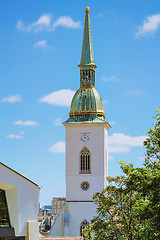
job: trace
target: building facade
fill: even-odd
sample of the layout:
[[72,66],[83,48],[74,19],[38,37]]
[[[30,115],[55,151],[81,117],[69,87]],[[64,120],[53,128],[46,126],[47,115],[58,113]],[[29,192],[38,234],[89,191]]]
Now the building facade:
[[10,240],[8,239],[17,240],[30,240],[30,239],[34,240],[38,240],[39,236],[39,230],[37,218],[38,212],[39,190],[38,185],[28,179],[7,166],[0,162],[0,239],[5,240]]
[[66,201],[66,198],[60,197],[54,197],[52,200],[52,213],[54,216],[58,216]]
[[[110,129],[110,125],[105,119],[103,104],[101,99],[95,87],[95,72],[96,66],[94,61],[91,31],[89,12],[88,6],[85,10],[85,20],[81,60],[79,65],[80,71],[80,86],[72,100],[69,115],[69,119],[63,123],[66,129],[66,203],[57,220],[54,225],[50,235],[56,236],[55,234],[63,236],[78,236],[82,235],[82,230],[96,214],[96,209],[92,198],[94,193],[102,190],[106,185],[107,166],[108,158],[108,129]],[[59,222],[62,222],[62,227],[57,231]],[[62,217],[62,221],[58,220]]]

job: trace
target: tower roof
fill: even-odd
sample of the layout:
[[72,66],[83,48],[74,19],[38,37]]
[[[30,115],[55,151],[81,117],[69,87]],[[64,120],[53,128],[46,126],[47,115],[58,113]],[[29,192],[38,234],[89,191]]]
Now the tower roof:
[[80,116],[86,117],[86,120],[93,116],[101,117],[105,118],[105,117],[102,100],[101,100],[100,96],[97,91],[94,87],[90,87],[88,88],[82,88],[78,89],[73,98],[71,104],[69,116],[71,117]]
[[95,69],[96,67],[96,66],[94,62],[93,48],[92,41],[91,31],[90,20],[89,11],[90,13],[89,7],[86,7],[85,12],[86,12],[85,17],[84,31],[83,36],[83,40],[82,49],[80,65],[79,64],[80,69]]
[[95,88],[95,70],[96,66],[94,62],[93,49],[92,43],[91,30],[89,12],[89,7],[86,7],[85,12],[85,17],[84,32],[83,36],[82,53],[79,67],[80,69],[80,87],[77,91],[73,97],[70,109],[69,117],[71,117],[65,122],[67,123],[78,122],[105,122],[106,124],[104,110],[102,101],[100,97],[100,96]]

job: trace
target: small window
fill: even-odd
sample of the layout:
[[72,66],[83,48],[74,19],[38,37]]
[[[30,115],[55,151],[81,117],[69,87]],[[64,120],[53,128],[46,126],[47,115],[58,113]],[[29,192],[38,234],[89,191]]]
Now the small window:
[[87,220],[85,220],[81,223],[80,228],[80,236],[83,236],[83,229],[90,224],[89,223]]
[[82,150],[80,154],[80,173],[91,173],[90,154],[89,150],[86,148]]

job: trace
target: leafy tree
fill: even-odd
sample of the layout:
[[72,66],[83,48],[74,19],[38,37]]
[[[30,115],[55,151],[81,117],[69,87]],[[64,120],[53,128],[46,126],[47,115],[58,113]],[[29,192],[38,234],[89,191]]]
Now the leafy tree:
[[[136,206],[134,209],[134,214],[135,218],[139,219],[140,225],[139,231],[142,239],[148,240],[149,239],[160,239],[160,234],[159,230],[156,229],[153,220],[153,210],[154,210],[151,204],[151,198],[150,198],[152,190],[152,180],[154,177],[154,173],[153,173],[148,169],[144,166],[144,168],[135,168],[132,166],[130,166],[125,163],[121,163],[121,167],[124,173],[128,176],[126,180],[126,189],[128,190],[130,189],[135,192],[136,196],[138,196],[137,203],[136,201]],[[135,238],[133,239],[137,239],[139,238]],[[159,191],[160,193],[160,188]]]
[[146,172],[148,173],[146,177],[147,181],[146,188],[146,198],[148,201],[148,208],[143,212],[148,215],[148,219],[150,219],[150,225],[154,230],[155,234],[159,237],[157,238],[160,239],[160,107],[157,108],[157,113],[155,117],[153,117],[154,120],[153,129],[149,129],[148,132],[149,137],[144,141],[144,145],[146,148],[145,162],[144,165]]
[[97,207],[97,215],[92,221],[92,223],[85,233],[87,238],[88,231],[94,240],[99,240],[104,239],[108,240],[137,239],[142,239],[140,233],[141,223],[139,218],[135,214],[135,209],[137,205],[139,198],[139,194],[135,193],[132,189],[127,190],[126,185],[126,181],[127,177],[121,176],[116,178],[107,177],[108,182],[108,186],[103,190],[99,193],[95,193],[93,198]]
[[153,123],[154,128],[148,130],[149,138],[146,139],[146,141],[144,141],[144,146],[146,147],[147,153],[146,151],[145,165],[148,169],[149,168],[155,167],[154,163],[156,163],[157,164],[160,159],[160,107],[157,108],[157,113],[155,117],[153,117],[154,121],[154,125]]
[[153,129],[149,129],[148,132],[149,137],[144,141],[144,145],[146,148],[145,160],[142,168],[134,168],[132,164],[128,164],[121,162],[120,163],[124,176],[112,177],[107,177],[108,185],[106,188],[99,193],[95,193],[93,197],[94,201],[97,206],[97,215],[91,222],[90,226],[84,230],[85,239],[92,239],[99,240],[103,239],[114,240],[114,239],[121,240],[125,239],[126,240],[139,239],[143,240],[154,239],[160,239],[160,108],[157,109],[157,114],[154,118],[154,122]]
[[[145,220],[145,224],[143,227],[144,234],[149,233],[153,237],[150,239],[160,239],[160,107],[157,108],[157,113],[155,117],[153,117],[154,120],[153,129],[149,129],[148,132],[149,137],[144,141],[144,145],[146,148],[146,153],[145,157],[144,168],[133,168],[131,174],[128,179],[127,188],[131,187],[135,191],[140,194],[142,198],[139,204],[139,213],[140,218]],[[122,167],[124,173],[125,173],[128,165],[123,164]]]

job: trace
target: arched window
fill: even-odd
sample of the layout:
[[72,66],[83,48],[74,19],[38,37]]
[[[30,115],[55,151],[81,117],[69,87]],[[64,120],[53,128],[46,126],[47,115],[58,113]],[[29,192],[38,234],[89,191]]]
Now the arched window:
[[90,224],[89,223],[87,220],[85,220],[81,223],[80,228],[80,236],[83,236],[83,229]]
[[90,157],[90,153],[88,149],[86,148],[85,148],[81,151],[80,156],[80,173],[84,173],[88,174],[86,173],[91,173],[91,168]]

